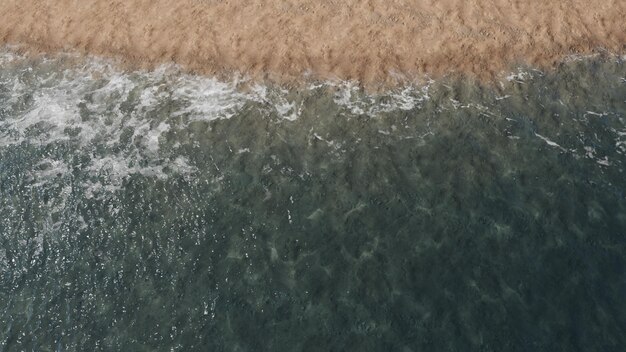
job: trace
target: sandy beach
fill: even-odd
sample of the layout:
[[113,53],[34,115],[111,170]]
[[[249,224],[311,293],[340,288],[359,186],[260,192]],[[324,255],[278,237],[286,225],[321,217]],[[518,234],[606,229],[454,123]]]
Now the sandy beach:
[[266,1],[254,0],[3,0],[0,4],[0,43],[20,45],[30,52],[69,50],[118,58],[131,65],[149,66],[173,61],[195,72],[218,74],[237,72],[274,81],[290,81],[305,76],[318,79],[356,79],[367,85],[392,83],[426,74],[433,76],[454,73],[465,73],[487,78],[516,64],[529,64],[544,67],[553,65],[567,55],[598,51],[623,52],[626,42],[626,2],[621,0],[563,0],[545,1],[497,0],[417,0],[317,1],[295,0]]

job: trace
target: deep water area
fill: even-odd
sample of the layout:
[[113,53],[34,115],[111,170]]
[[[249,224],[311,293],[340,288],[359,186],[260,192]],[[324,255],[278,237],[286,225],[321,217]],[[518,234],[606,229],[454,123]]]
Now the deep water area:
[[492,85],[461,79],[432,80],[379,93],[367,93],[351,82],[330,82],[290,89],[247,82],[225,82],[185,73],[173,66],[151,71],[126,72],[101,59],[62,55],[32,59],[5,51],[0,54],[0,351],[623,351],[626,342],[626,67],[622,58],[571,58],[549,73],[523,67]]

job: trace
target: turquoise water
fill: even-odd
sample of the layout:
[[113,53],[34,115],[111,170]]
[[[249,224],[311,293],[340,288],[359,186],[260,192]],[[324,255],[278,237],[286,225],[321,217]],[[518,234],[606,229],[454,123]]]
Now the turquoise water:
[[365,94],[354,83],[336,82],[289,89],[187,75],[170,66],[151,72],[125,72],[104,61],[63,56],[32,60],[5,52],[0,55],[0,351],[622,351],[626,341],[626,105],[626,67],[620,58],[571,58],[552,73],[520,68],[492,87],[461,80],[428,81],[379,94]]

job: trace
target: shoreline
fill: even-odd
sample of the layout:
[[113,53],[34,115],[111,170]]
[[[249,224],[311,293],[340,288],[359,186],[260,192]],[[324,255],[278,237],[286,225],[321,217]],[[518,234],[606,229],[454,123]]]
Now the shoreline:
[[170,0],[95,0],[73,1],[4,0],[0,5],[0,44],[18,45],[24,52],[47,53],[68,51],[114,58],[127,67],[153,68],[161,64],[176,63],[190,72],[226,77],[236,72],[254,79],[279,83],[296,84],[304,79],[319,80],[354,80],[371,89],[400,85],[420,78],[459,75],[474,76],[481,80],[491,80],[508,68],[523,65],[545,68],[553,67],[567,57],[608,51],[620,55],[626,52],[626,3],[617,0],[601,1],[558,0],[547,4],[530,4],[526,2],[502,0],[477,0],[469,4],[460,0],[431,1],[427,0],[386,2],[377,0],[336,2],[329,0],[317,3],[301,0],[282,1],[270,4],[259,1],[183,0],[175,2]]

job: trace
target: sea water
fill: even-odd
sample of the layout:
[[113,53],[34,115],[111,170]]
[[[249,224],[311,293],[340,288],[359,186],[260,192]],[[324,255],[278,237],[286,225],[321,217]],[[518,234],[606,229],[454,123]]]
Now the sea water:
[[168,65],[153,71],[127,72],[104,60],[63,55],[31,59],[4,50],[0,56],[0,351],[623,351],[626,341],[626,68],[622,57],[570,58],[549,73],[523,67],[491,84],[462,79],[425,80],[384,92],[367,93],[351,82],[325,82],[291,89],[239,80],[229,82],[186,74]]

